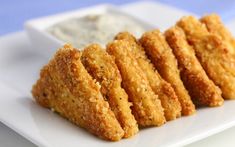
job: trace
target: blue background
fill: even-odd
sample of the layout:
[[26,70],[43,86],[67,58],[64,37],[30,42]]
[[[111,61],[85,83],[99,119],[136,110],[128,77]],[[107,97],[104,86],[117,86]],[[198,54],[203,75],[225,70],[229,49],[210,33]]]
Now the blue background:
[[[85,1],[77,0],[21,0],[0,0],[0,35],[16,31],[23,30],[23,23],[27,20],[36,17],[43,16],[60,12],[71,10],[98,4],[103,3],[110,3],[114,4],[119,5],[127,3],[136,2],[133,0],[95,0],[97,1],[91,0],[83,0]],[[226,22],[235,19],[235,0],[193,0],[195,1],[189,0],[160,0],[157,2],[168,4],[178,8],[182,9],[201,15],[212,12],[215,12],[221,15],[222,19]]]

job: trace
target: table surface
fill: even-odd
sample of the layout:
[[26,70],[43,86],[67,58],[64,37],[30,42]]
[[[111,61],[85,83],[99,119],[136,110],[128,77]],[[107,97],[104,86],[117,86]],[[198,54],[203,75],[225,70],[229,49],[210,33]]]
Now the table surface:
[[[54,1],[42,0],[38,1],[24,0],[17,1],[13,0],[1,0],[0,9],[0,21],[1,19],[0,28],[0,35],[4,35],[8,33],[18,31],[23,29],[23,23],[27,20],[33,18],[52,14],[65,11],[71,10],[98,4],[103,3],[110,3],[118,5],[134,2],[135,0],[98,0],[95,1],[93,0],[80,1],[76,0],[66,0]],[[192,12],[196,14],[201,15],[208,13],[215,12],[219,14],[226,23],[235,19],[235,1],[233,0],[213,1],[215,0],[199,0],[195,1],[183,0],[171,1],[173,0],[159,0],[157,1],[174,6],[178,8]],[[230,146],[235,145],[235,140],[232,138],[235,134],[235,126],[223,132],[204,139],[195,143],[188,145],[188,147],[204,146],[208,146],[208,145],[217,147],[222,146]],[[5,124],[0,123],[0,147],[15,147],[13,146],[22,147],[35,147],[35,145],[25,139],[4,125]]]

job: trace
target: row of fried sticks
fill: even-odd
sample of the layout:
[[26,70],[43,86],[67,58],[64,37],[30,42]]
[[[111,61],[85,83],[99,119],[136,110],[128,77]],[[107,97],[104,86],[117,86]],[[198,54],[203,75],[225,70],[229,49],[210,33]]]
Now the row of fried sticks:
[[58,51],[54,57],[41,71],[41,77],[33,87],[32,93],[38,103],[43,106],[54,110],[74,123],[87,129],[91,132],[102,138],[109,140],[118,140],[132,136],[138,132],[138,126],[159,126],[182,115],[190,115],[195,113],[195,106],[219,106],[223,104],[224,99],[230,99],[235,98],[235,42],[228,30],[223,25],[220,19],[216,14],[206,16],[199,20],[191,16],[182,18],[175,26],[169,29],[163,34],[159,30],[155,30],[144,33],[139,40],[127,32],[120,33],[115,37],[114,41],[108,44],[106,51],[96,44],[90,45],[81,52],[68,45]]

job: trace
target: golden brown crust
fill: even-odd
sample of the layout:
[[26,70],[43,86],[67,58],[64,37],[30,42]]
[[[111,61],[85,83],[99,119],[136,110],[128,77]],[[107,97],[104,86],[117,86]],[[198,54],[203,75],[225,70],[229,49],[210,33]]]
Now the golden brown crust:
[[175,56],[177,58],[180,70],[181,77],[185,86],[189,92],[194,104],[198,105],[211,106],[219,106],[223,104],[223,99],[221,95],[221,91],[208,77],[196,57],[193,49],[187,42],[186,37],[182,29],[176,26],[169,29],[165,32],[166,39],[171,47]]
[[205,24],[203,24],[193,16],[188,16],[190,17],[185,17],[180,20],[177,24],[177,25],[183,29],[186,35],[188,41],[194,48],[197,57],[207,74],[214,82],[217,86],[221,88],[223,98],[228,99],[234,99],[235,97],[235,59],[234,57],[229,50],[229,46],[226,43],[225,44],[221,38],[208,32],[206,27]]
[[145,75],[141,69],[138,65],[137,61],[135,59],[129,51],[131,47],[131,46],[127,41],[121,40],[117,40],[110,43],[107,47],[107,52],[115,57],[115,61],[117,66],[118,67],[122,77],[123,81],[123,84],[122,82],[124,88],[128,94],[130,101],[132,101],[133,105],[132,109],[135,117],[137,121],[140,126],[150,126],[154,125],[159,126],[165,123],[165,119],[163,109],[161,105],[161,103],[157,96],[152,90]]
[[130,105],[131,105],[128,101],[128,96],[125,91],[121,86],[121,80],[122,82],[121,76],[113,58],[103,49],[97,44],[93,44],[84,49],[84,50],[81,58],[82,62],[87,70],[91,75],[92,77],[98,81],[101,85],[101,93],[103,94],[104,98],[106,98],[109,103],[110,107],[111,108],[122,127],[124,131],[125,132],[124,137],[130,137],[134,135],[138,132],[138,126],[136,121],[134,117],[131,112]]
[[217,14],[213,14],[205,16],[200,19],[202,23],[204,23],[206,26],[208,31],[213,34],[218,36],[221,37],[222,41],[223,39],[225,43],[227,43],[229,51],[233,54],[235,54],[235,40],[231,33],[230,32],[225,26],[222,22],[220,18]]
[[54,110],[72,122],[76,124],[89,130],[89,131],[102,138],[115,141],[119,140],[123,137],[124,133],[119,123],[115,117],[108,104],[103,98],[99,90],[99,85],[96,84],[92,78],[87,72],[82,64],[80,60],[80,53],[75,49],[68,45],[65,45],[64,48],[58,50],[56,54],[52,60],[41,70],[40,78],[34,86],[33,85],[32,93],[37,102],[41,105],[50,108]]
[[179,101],[180,101],[182,109],[182,114],[185,115],[190,115],[194,113],[195,113],[195,107],[189,95],[182,82],[180,78],[180,74],[177,65],[178,67],[177,62],[171,50],[164,37],[160,32],[159,30],[153,30],[155,31],[151,31],[144,33],[139,41],[144,48],[148,56],[160,74],[163,78],[164,79],[171,84],[175,91]]
[[134,56],[138,63],[140,67],[144,72],[149,82],[151,87],[155,93],[159,96],[159,98],[161,101],[162,106],[164,109],[164,114],[167,121],[175,119],[181,115],[181,107],[177,97],[173,89],[170,84],[163,80],[159,74],[155,69],[153,65],[147,57],[144,50],[138,43],[135,37],[129,33],[127,32],[123,32],[118,34],[115,38],[117,40],[124,40],[128,41],[131,45],[132,46],[131,50],[131,54]]

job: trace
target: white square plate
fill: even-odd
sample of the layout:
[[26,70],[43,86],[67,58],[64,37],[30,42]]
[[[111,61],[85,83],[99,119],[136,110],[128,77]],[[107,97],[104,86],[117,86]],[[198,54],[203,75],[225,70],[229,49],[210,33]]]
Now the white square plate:
[[[146,146],[150,147],[161,146],[181,146],[206,137],[221,131],[235,125],[235,101],[226,101],[222,107],[212,108],[202,108],[197,111],[197,114],[189,117],[183,117],[167,123],[161,127],[143,129],[135,136],[129,139],[124,139],[118,142],[108,142],[100,139],[92,135],[86,131],[74,125],[50,111],[40,107],[33,101],[30,93],[31,87],[38,77],[39,69],[47,62],[47,58],[38,54],[31,45],[25,32],[21,32],[5,36],[0,38],[0,44],[1,48],[0,53],[0,121],[34,143],[39,146],[52,147],[67,147],[90,146],[103,147],[112,145],[114,147],[139,147]],[[153,25],[158,25],[160,29],[164,29],[175,23],[175,21],[183,15],[187,15],[189,14],[161,4],[150,2],[141,2],[124,6],[122,9],[128,13],[137,16],[141,19]]]

